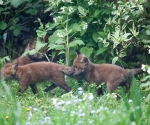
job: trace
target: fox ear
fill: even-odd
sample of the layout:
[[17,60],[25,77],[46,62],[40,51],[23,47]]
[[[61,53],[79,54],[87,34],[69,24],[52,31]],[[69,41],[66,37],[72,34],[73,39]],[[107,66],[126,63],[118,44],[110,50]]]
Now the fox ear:
[[12,65],[12,69],[16,70],[18,66],[19,63],[17,63],[19,62],[15,63]]
[[82,53],[78,50],[76,50],[76,54],[78,55]]
[[9,61],[8,61],[5,57],[4,62],[5,64],[11,62]]
[[83,63],[87,63],[88,62],[88,58],[84,57],[83,57],[80,62]]

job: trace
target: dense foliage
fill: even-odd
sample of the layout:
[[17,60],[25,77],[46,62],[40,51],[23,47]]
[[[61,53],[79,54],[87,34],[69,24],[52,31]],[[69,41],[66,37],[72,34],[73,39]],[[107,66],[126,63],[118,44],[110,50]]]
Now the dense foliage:
[[[3,79],[0,82],[0,97],[2,98],[0,102],[0,120],[1,124],[27,124],[60,124],[64,125],[95,124],[107,124],[120,124],[125,125],[132,124],[134,125],[149,124],[150,105],[148,103],[150,99],[150,93],[149,95],[150,85],[150,69],[149,65],[150,61],[149,57],[150,49],[150,3],[145,0],[120,0],[116,1],[110,0],[43,0],[17,0],[0,1],[0,67],[2,67],[4,58],[10,57],[12,60],[22,54],[29,38],[37,37],[37,50],[38,50],[45,46],[43,53],[51,60],[58,51],[59,53],[59,62],[71,65],[75,57],[75,49],[79,49],[83,53],[94,63],[111,63],[119,65],[126,68],[142,67],[145,72],[143,76],[139,76],[137,80],[133,79],[133,85],[130,91],[130,95],[124,94],[124,90],[120,88],[118,91],[122,98],[116,102],[114,93],[112,94],[106,94],[103,96],[99,97],[95,94],[95,90],[92,86],[83,85],[83,87],[78,90],[79,84],[74,80],[68,78],[68,83],[73,89],[74,94],[70,93],[61,96],[64,92],[59,88],[49,93],[44,93],[43,89],[48,83],[39,85],[40,91],[37,95],[32,95],[30,89],[22,94],[17,94],[18,85],[16,81],[10,81],[8,86]],[[48,41],[45,40],[45,36],[49,36]],[[50,55],[46,52],[51,52]]]

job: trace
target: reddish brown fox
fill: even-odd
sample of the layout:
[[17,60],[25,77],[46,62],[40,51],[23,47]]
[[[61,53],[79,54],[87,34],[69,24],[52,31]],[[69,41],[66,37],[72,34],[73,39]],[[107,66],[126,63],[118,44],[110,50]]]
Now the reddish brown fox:
[[[85,55],[81,53],[77,50],[76,53],[77,53],[77,57],[75,59],[73,63],[73,65],[71,69],[73,71],[70,71],[75,73],[69,75],[74,76],[81,76],[79,77],[83,79],[87,82],[90,83],[94,83],[98,86],[103,82],[105,82],[110,93],[114,92],[114,90],[116,90],[118,86],[125,86],[128,91],[130,89],[130,85],[129,81],[132,77],[132,75],[135,75],[140,73],[144,71],[140,68],[134,69],[126,69],[122,68],[119,66],[111,64],[95,64],[90,61]],[[98,88],[98,95],[103,94],[102,88]],[[68,75],[70,73],[64,70],[63,72]]]
[[36,94],[38,90],[37,91],[36,83],[38,82],[42,82],[48,80],[50,80],[53,84],[44,90],[46,91],[46,92],[52,89],[53,89],[58,86],[65,90],[67,92],[71,91],[71,89],[67,84],[65,80],[65,76],[63,72],[58,69],[60,69],[69,70],[70,67],[54,63],[50,62],[38,62],[34,63],[31,63],[26,65],[20,66],[19,67],[18,63],[12,64],[14,63],[6,63],[2,69],[1,70],[2,75],[6,78],[5,79],[13,77],[13,78],[17,78],[18,82],[19,80],[20,87],[19,92],[23,92],[24,91],[30,86],[34,94]]

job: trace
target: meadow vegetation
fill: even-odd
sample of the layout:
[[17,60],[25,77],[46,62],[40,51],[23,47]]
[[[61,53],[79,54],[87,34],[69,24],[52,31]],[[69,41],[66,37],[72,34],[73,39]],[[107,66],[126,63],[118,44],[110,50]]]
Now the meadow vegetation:
[[[119,87],[114,94],[110,94],[106,88],[105,84],[100,85],[104,90],[104,95],[97,96],[95,86],[94,84],[88,84],[84,81],[80,83],[70,77],[66,77],[68,85],[72,88],[71,92],[67,93],[59,87],[47,93],[43,90],[52,83],[48,82],[49,81],[37,84],[39,90],[38,94],[33,94],[29,87],[24,93],[17,92],[19,88],[18,82],[14,80],[5,81],[2,77],[0,83],[0,124],[5,125],[35,125],[39,124],[44,125],[106,125],[150,125],[150,96],[149,92],[150,88],[150,69],[149,65],[150,61],[149,55],[150,51],[150,12],[150,3],[145,0],[131,0],[127,1],[123,0],[114,1],[94,0],[49,0],[41,1],[37,0],[21,1],[14,5],[14,0],[11,1],[0,1],[0,28],[0,40],[3,42],[0,42],[0,68],[3,66],[4,60],[8,56],[12,61],[14,56],[14,52],[19,49],[14,50],[15,46],[15,38],[19,36],[25,29],[30,27],[29,34],[37,37],[37,45],[34,51],[30,51],[33,54],[44,47],[43,53],[51,61],[54,56],[56,51],[59,51],[59,59],[58,63],[69,65],[71,65],[75,57],[75,49],[79,49],[83,53],[94,63],[110,63],[118,65],[125,68],[132,68],[141,67],[145,72],[134,79],[133,75],[130,92],[128,94],[123,87]],[[115,93],[118,93],[122,97],[117,102]],[[21,37],[21,41],[24,45],[26,41],[25,36]],[[46,35],[50,36],[47,42],[43,41]],[[51,55],[47,55],[47,51],[52,51]],[[27,23],[32,18],[33,22]],[[41,11],[45,13],[40,16]],[[14,9],[16,11],[10,11]]]

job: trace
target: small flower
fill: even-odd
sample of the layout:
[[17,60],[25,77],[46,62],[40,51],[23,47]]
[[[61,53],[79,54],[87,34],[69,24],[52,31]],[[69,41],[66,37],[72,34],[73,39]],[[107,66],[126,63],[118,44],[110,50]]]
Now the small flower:
[[134,101],[130,99],[128,102],[130,103]]
[[30,108],[26,108],[27,111],[30,111]]
[[83,88],[81,87],[78,88],[78,93],[79,95],[83,94]]
[[0,5],[4,4],[3,3],[3,1],[0,1]]
[[86,30],[88,26],[88,24],[86,22],[83,27],[84,30]]
[[81,113],[80,115],[79,113],[79,117],[84,117],[85,115],[85,113]]
[[147,71],[148,73],[149,75],[150,73],[150,69],[149,67]]
[[90,92],[89,99],[89,100],[93,100],[94,98],[93,94],[91,93]]
[[61,7],[60,9],[64,12],[65,11],[65,7]]
[[143,63],[142,66],[143,71],[146,71],[146,68],[144,67],[146,67]]
[[63,34],[59,32],[57,34],[58,37],[63,37]]
[[40,103],[42,101],[40,99],[36,102]]
[[94,110],[93,110],[89,113],[94,114],[97,112]]
[[73,10],[73,8],[71,7],[69,7],[69,12],[72,12]]
[[38,111],[38,108],[33,108],[33,111]]
[[10,117],[8,116],[4,117],[7,119]]
[[53,19],[56,24],[57,20],[56,17],[55,19],[54,17]]

